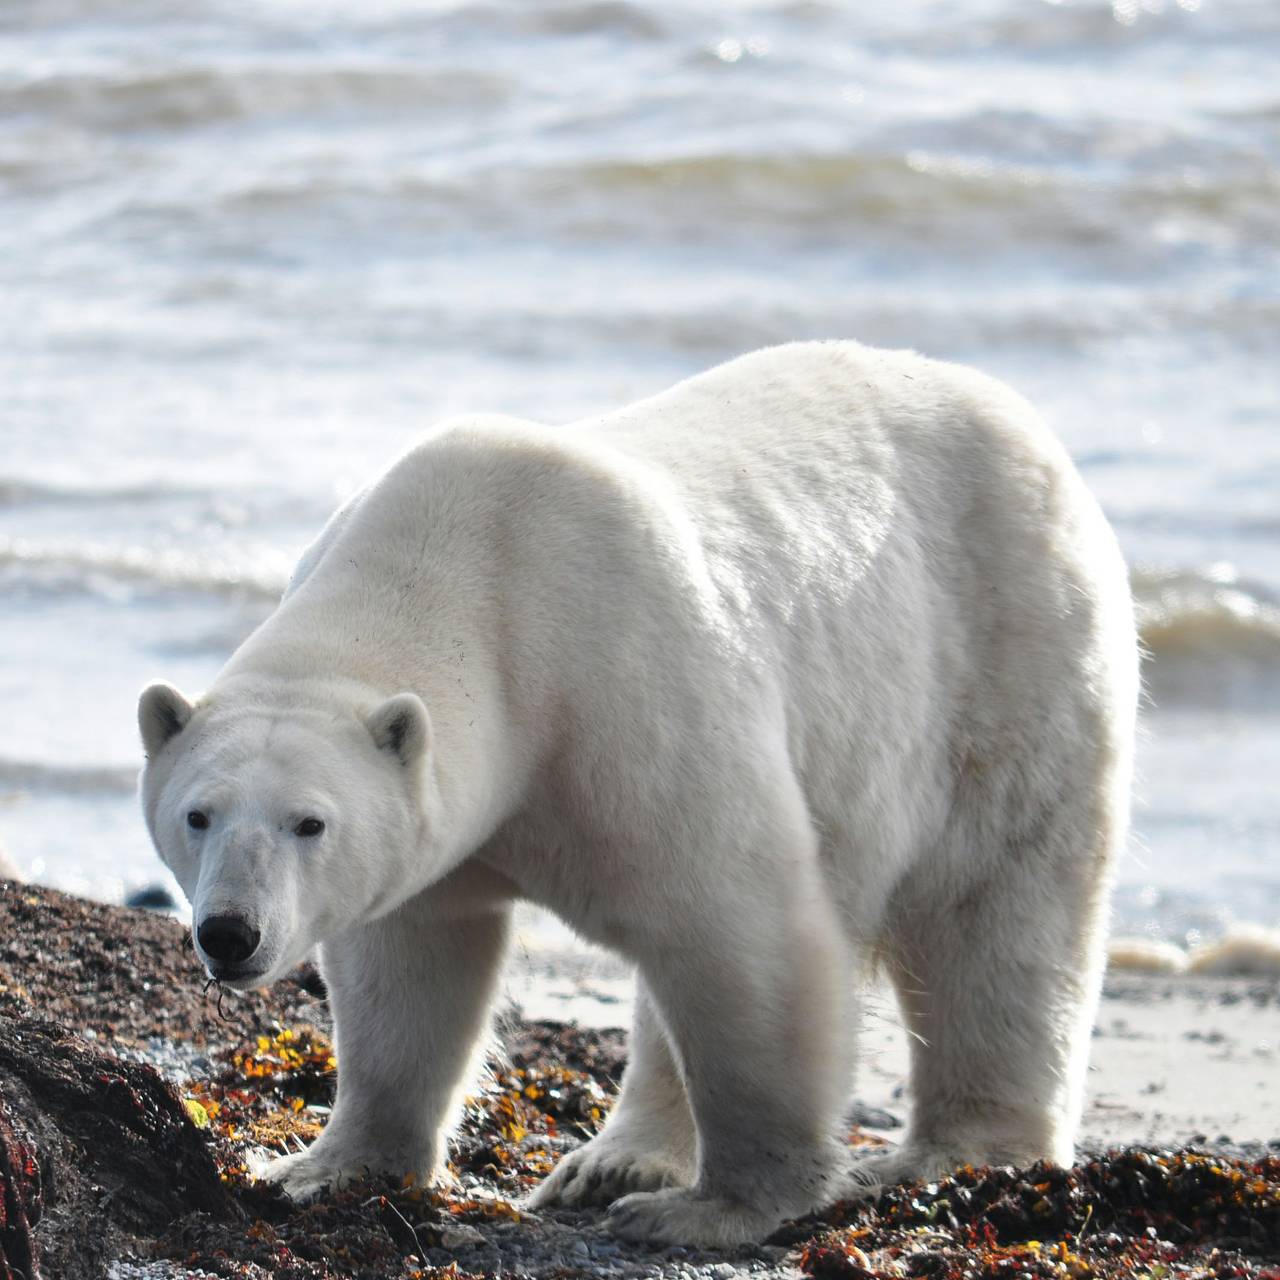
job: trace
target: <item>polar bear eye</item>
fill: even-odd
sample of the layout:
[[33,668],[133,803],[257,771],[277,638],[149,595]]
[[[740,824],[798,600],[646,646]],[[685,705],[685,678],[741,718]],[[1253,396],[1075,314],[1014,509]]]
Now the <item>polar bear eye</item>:
[[323,832],[325,825],[323,821],[314,817],[307,817],[300,821],[294,829],[296,835],[303,837],[312,837],[317,836]]
[[187,823],[190,828],[197,830],[204,830],[208,828],[209,824],[208,816],[204,812],[197,810],[192,810],[187,815]]

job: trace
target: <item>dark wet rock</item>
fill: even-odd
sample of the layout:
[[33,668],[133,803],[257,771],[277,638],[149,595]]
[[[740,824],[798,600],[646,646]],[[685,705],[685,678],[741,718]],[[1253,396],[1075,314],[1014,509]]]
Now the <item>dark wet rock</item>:
[[882,1109],[869,1106],[859,1101],[854,1103],[847,1116],[848,1122],[861,1128],[884,1129],[894,1129],[902,1127],[902,1120],[891,1113]]
[[87,1044],[57,1024],[31,1016],[0,1016],[0,1194],[4,1207],[0,1230],[4,1262],[14,1276],[101,1277],[107,1262],[136,1241],[153,1237],[176,1217],[195,1210],[223,1222],[241,1216],[221,1180],[206,1140],[191,1124],[181,1099],[151,1066],[122,1060]]
[[163,885],[153,884],[132,891],[125,898],[125,907],[163,912],[171,912],[178,909],[178,904],[170,893]]
[[37,1250],[31,1231],[39,1222],[43,1207],[42,1171],[34,1141],[19,1117],[13,1114],[0,1093],[0,1280],[14,1280],[35,1275]]

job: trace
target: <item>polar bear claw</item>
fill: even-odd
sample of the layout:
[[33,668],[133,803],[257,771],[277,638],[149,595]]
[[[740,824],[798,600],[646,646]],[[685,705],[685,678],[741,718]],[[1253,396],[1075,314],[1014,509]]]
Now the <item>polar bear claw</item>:
[[607,1135],[601,1135],[560,1158],[555,1168],[533,1192],[528,1201],[531,1208],[606,1205],[631,1192],[656,1190],[687,1185],[692,1179],[695,1170],[661,1150],[627,1147],[607,1140]]
[[367,1175],[370,1170],[369,1164],[327,1159],[313,1149],[273,1159],[257,1172],[257,1180],[277,1187],[297,1203],[307,1203],[321,1196],[328,1191],[339,1189],[345,1183]]

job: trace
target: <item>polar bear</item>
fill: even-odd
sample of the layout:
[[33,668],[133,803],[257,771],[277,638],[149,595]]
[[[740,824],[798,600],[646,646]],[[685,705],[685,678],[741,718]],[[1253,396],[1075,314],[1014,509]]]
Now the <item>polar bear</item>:
[[[156,683],[140,699],[143,810],[156,846],[192,901],[196,949],[211,974],[238,988],[273,982],[317,946],[334,1016],[340,1079],[331,1121],[309,1150],[277,1160],[264,1175],[298,1198],[370,1169],[429,1176],[486,1020],[515,899],[532,900],[635,965],[637,993],[630,1062],[604,1131],[561,1161],[532,1197],[532,1206],[608,1204],[610,1226],[624,1238],[712,1246],[751,1240],[861,1183],[938,1175],[961,1162],[1070,1160],[1102,961],[1110,864],[1125,837],[1138,670],[1127,575],[1110,529],[1060,446],[1022,398],[980,373],[907,353],[834,342],[782,346],[742,357],[615,413],[560,429],[499,417],[446,423],[346,504],[303,557],[277,611],[245,642],[199,701]],[[910,1123],[903,1144],[868,1170],[845,1167],[840,1136],[851,1083],[858,972],[870,961],[892,976],[912,1038]]]

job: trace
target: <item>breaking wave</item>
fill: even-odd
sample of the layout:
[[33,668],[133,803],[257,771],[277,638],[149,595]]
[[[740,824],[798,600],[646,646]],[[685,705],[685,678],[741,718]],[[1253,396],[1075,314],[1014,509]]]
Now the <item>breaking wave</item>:
[[1135,571],[1132,581],[1140,633],[1147,656],[1146,683],[1155,706],[1225,706],[1237,710],[1280,708],[1280,605],[1263,586],[1237,580],[1228,569],[1202,571]]
[[59,505],[94,506],[120,503],[139,504],[154,503],[193,496],[196,491],[176,488],[166,485],[146,483],[97,487],[88,485],[62,484],[31,480],[20,477],[0,476],[0,507],[26,505]]
[[1122,936],[1112,939],[1108,949],[1109,970],[1161,974],[1188,974],[1194,976],[1239,976],[1272,977],[1280,976],[1280,931],[1255,925],[1230,924],[1221,937],[1208,940],[1187,950],[1174,943],[1145,937]]
[[19,578],[19,584],[44,593],[71,595],[79,593],[101,595],[108,584],[189,591],[271,601],[277,599],[286,585],[291,565],[282,553],[264,553],[252,567],[228,557],[200,555],[176,551],[153,551],[140,547],[117,547],[99,543],[0,537],[0,574]]
[[83,127],[106,129],[148,129],[205,126],[229,120],[280,117],[299,112],[316,113],[357,108],[413,111],[420,114],[433,109],[451,111],[504,98],[510,88],[500,77],[471,72],[425,74],[384,64],[306,67],[264,64],[226,67],[191,65],[152,71],[108,70],[74,70],[31,78],[0,90],[0,105],[14,113],[54,110]]
[[96,794],[131,794],[136,788],[138,769],[132,766],[67,765],[0,759],[0,793],[18,791],[53,791],[65,794],[83,795]]
[[[1156,705],[1227,706],[1240,709],[1280,707],[1280,604],[1265,587],[1237,579],[1227,568],[1199,570],[1134,570],[1132,584],[1139,629],[1145,653],[1147,687]],[[36,594],[73,595],[145,594],[148,590],[188,592],[274,603],[286,586],[293,560],[281,550],[268,550],[249,556],[202,554],[74,540],[39,540],[0,536],[0,578],[9,577],[10,586]]]

